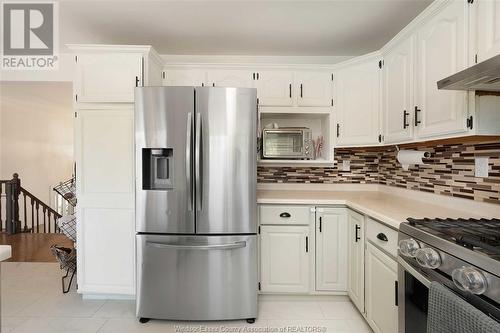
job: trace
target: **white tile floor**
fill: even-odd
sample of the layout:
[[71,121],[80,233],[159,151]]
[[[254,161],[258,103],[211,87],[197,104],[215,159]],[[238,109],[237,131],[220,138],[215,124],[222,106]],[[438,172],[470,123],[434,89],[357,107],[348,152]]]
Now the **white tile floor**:
[[174,322],[153,320],[146,324],[140,324],[135,317],[134,301],[83,300],[73,289],[69,294],[62,295],[60,281],[61,273],[57,264],[45,263],[1,263],[1,333],[96,333],[173,332],[186,332],[187,325],[194,332],[218,332],[281,332],[293,332],[297,329],[309,327],[319,327],[324,332],[362,333],[371,331],[358,311],[345,297],[296,299],[288,297],[262,297],[259,302],[259,317],[254,325],[250,325],[243,321],[198,323]]

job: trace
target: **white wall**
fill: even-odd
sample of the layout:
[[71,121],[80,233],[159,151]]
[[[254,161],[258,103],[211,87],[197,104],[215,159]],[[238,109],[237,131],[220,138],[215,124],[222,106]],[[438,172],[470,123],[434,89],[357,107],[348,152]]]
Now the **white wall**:
[[13,172],[19,173],[22,182],[22,186],[48,204],[52,194],[51,187],[62,181],[70,178],[73,170],[73,133],[72,82],[23,82],[1,81],[0,86],[0,179],[11,179]]

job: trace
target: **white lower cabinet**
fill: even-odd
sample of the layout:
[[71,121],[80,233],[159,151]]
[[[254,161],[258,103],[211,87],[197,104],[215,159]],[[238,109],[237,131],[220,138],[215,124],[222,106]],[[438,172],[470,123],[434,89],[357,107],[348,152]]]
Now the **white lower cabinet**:
[[365,317],[369,324],[376,333],[396,333],[398,325],[397,290],[397,263],[394,258],[397,250],[397,231],[369,217],[344,207],[319,207],[300,205],[263,204],[259,206],[260,240],[260,289],[262,293],[305,294],[347,294],[358,309]]
[[396,333],[398,330],[398,313],[396,300],[397,294],[397,262],[372,244],[367,241],[366,256],[366,290],[366,317],[369,324],[376,333]]
[[348,210],[347,213],[348,235],[348,282],[347,286],[348,294],[351,300],[362,314],[365,310],[365,289],[364,262],[365,227],[364,216],[354,211]]
[[261,257],[261,292],[268,292],[293,293],[306,293],[309,291],[310,259],[311,248],[310,250],[309,226],[271,226],[265,225],[261,227],[260,247]]
[[316,290],[321,291],[345,291],[347,288],[347,214],[346,208],[317,208],[316,219]]

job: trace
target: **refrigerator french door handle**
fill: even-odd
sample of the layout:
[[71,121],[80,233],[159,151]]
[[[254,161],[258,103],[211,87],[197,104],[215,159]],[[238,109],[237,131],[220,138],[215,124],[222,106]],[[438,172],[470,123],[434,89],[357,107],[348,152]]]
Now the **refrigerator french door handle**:
[[233,243],[225,244],[203,245],[176,244],[167,244],[152,242],[146,242],[147,245],[157,248],[166,249],[170,249],[193,250],[226,250],[242,248],[246,247],[246,241],[241,241]]
[[202,210],[202,190],[201,177],[201,173],[200,169],[202,164],[201,157],[201,139],[202,133],[201,114],[197,112],[196,117],[196,127],[195,136],[196,140],[195,145],[195,178],[196,208],[197,212]]
[[188,188],[188,211],[193,211],[193,190],[191,174],[192,172],[191,162],[192,130],[192,114],[190,111],[187,115],[187,123],[186,146],[186,177]]

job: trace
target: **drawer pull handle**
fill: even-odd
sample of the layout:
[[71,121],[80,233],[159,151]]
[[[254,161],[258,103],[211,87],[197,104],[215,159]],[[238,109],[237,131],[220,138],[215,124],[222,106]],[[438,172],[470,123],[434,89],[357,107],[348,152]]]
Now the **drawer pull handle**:
[[355,227],[355,242],[358,242],[361,238],[359,236],[358,232],[359,232],[361,228],[360,226],[356,224]]
[[388,240],[387,236],[383,233],[379,233],[377,236],[378,239],[382,241],[387,242]]
[[281,218],[289,218],[291,217],[290,213],[286,212],[284,212],[279,215]]

